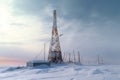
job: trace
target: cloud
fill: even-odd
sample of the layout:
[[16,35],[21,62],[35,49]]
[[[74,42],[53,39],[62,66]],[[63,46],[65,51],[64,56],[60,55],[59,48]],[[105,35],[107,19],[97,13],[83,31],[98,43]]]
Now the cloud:
[[0,42],[1,45],[20,45],[24,43],[18,42]]
[[[81,51],[80,52],[84,59],[85,58],[87,57],[87,60],[91,60],[96,61],[97,59],[97,55],[99,55],[105,59],[107,64],[109,62],[114,63],[120,63],[115,61],[120,59],[119,58],[118,56],[120,56],[119,54],[120,50],[119,49],[120,45],[119,42],[120,38],[118,37],[119,35],[119,23],[115,24],[115,22],[108,21],[108,22],[100,24],[95,23],[91,23],[83,22],[79,20],[76,19],[68,20],[64,18],[59,17],[59,19],[58,19],[60,23],[58,23],[60,32],[63,32],[63,36],[60,38],[61,42],[62,50],[64,52],[69,51],[67,52],[72,52],[73,50],[77,51]],[[111,56],[115,55],[114,56],[114,57]],[[112,58],[113,60],[113,61],[111,60]],[[114,26],[116,27],[113,27]]]

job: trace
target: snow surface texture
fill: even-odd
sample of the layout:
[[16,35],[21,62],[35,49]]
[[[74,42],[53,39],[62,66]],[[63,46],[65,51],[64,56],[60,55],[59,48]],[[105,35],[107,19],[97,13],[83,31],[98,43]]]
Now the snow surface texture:
[[0,80],[120,80],[120,65],[101,65],[97,66],[83,65],[67,64],[62,65],[64,64],[60,65],[53,65],[50,67],[45,66],[45,65],[38,68],[28,68],[22,67],[24,68],[18,67],[0,67]]

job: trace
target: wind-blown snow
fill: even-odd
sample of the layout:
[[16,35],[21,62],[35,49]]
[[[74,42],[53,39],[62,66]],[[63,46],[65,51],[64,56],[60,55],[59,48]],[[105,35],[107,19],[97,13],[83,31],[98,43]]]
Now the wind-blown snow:
[[38,68],[34,68],[18,67],[0,67],[0,80],[120,80],[120,65],[101,65],[97,66],[83,65],[67,64],[62,65],[64,64],[60,65],[53,65],[50,67],[48,67],[42,66]]

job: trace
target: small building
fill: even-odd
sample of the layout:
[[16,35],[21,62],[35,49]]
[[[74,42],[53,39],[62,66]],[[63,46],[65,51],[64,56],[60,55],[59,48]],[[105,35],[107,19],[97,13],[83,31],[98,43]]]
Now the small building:
[[29,67],[34,67],[42,65],[45,65],[50,66],[50,62],[49,61],[39,60],[31,60],[33,61],[28,61],[26,65]]

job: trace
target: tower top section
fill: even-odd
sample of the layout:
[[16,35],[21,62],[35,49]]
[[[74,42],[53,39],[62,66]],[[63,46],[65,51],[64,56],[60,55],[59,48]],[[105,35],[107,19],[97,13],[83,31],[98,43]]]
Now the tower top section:
[[53,27],[57,27],[57,19],[56,14],[57,16],[56,11],[57,10],[53,10]]

